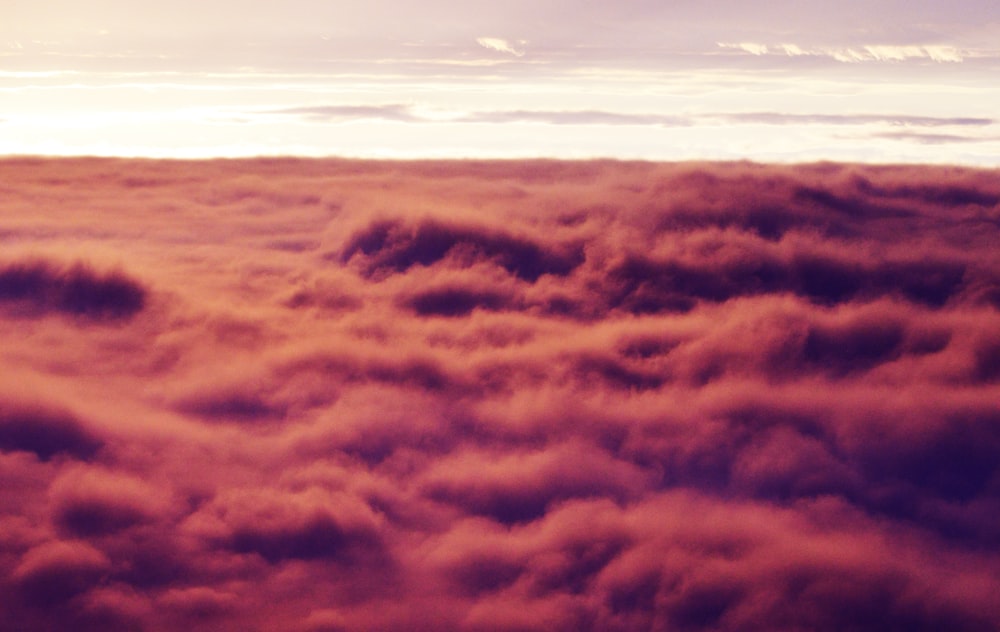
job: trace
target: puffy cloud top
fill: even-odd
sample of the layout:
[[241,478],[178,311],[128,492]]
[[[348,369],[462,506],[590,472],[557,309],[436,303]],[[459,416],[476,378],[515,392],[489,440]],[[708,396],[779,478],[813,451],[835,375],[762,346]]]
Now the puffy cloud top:
[[175,630],[686,630],[996,629],[1000,624],[1000,468],[1000,186],[995,172],[940,167],[584,162],[373,162],[281,159],[202,162],[21,159],[2,160],[0,303],[0,616],[13,629]]

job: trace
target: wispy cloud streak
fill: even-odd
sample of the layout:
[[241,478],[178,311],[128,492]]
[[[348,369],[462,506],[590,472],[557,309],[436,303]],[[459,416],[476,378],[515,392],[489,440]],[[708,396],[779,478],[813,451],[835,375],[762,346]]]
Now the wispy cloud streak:
[[963,50],[953,46],[943,45],[896,45],[878,44],[842,47],[809,47],[792,43],[770,44],[751,42],[719,42],[718,46],[723,49],[740,51],[754,56],[825,57],[844,63],[883,62],[904,62],[910,60],[928,60],[941,63],[959,63],[971,56],[978,56],[979,53]]
[[995,119],[983,117],[946,117],[897,114],[843,114],[764,112],[677,114],[643,113],[602,110],[489,110],[466,112],[437,112],[432,115],[428,110],[420,111],[417,107],[401,104],[372,105],[301,106],[257,113],[297,116],[314,120],[340,122],[355,120],[376,119],[415,123],[540,123],[556,125],[612,125],[681,127],[721,121],[738,124],[794,125],[883,125],[911,127],[985,127],[995,124]]

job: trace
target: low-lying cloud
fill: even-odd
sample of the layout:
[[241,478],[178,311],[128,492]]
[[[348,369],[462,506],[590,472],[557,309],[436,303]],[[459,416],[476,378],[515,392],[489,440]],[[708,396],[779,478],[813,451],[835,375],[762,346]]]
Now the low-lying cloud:
[[819,57],[829,58],[842,63],[888,62],[897,63],[913,60],[928,60],[939,63],[960,63],[971,57],[979,56],[979,51],[970,51],[948,45],[900,45],[878,44],[831,47],[827,46],[813,47],[805,47],[793,43],[769,44],[754,42],[718,42],[718,46],[723,49],[736,50],[756,56]]
[[[699,126],[738,125],[811,126],[837,126],[885,130],[869,134],[873,137],[929,143],[984,142],[995,139],[987,135],[972,136],[969,130],[989,128],[997,121],[987,117],[958,117],[906,115],[895,113],[864,113],[846,114],[767,111],[682,113],[603,110],[544,109],[476,110],[461,112],[443,111],[433,112],[409,104],[385,104],[335,105],[312,105],[257,112],[249,115],[258,117],[289,116],[324,123],[345,123],[361,121],[384,121],[415,124],[533,124],[567,126],[616,126],[681,128]],[[917,131],[921,128],[943,128],[966,131],[962,133],[933,133]]]
[[938,167],[589,162],[377,162],[291,159],[191,162],[21,158],[2,161],[0,296],[0,617],[14,630],[688,630],[996,629],[1000,624],[1000,411],[1000,185],[993,171]]

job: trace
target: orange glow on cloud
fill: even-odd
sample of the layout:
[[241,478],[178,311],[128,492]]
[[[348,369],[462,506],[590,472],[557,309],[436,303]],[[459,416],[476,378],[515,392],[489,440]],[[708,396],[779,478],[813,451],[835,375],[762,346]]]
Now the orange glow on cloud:
[[1000,190],[995,171],[939,167],[522,161],[400,162],[282,159],[199,162],[24,158],[1,160],[0,377],[0,619],[13,629],[278,630],[994,629],[1000,624],[998,534],[1000,464],[1000,260],[996,251]]

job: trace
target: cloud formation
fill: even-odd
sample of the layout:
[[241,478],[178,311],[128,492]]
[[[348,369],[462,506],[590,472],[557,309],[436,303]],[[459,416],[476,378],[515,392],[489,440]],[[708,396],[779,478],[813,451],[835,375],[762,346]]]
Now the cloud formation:
[[[320,122],[344,122],[366,120],[381,120],[412,123],[488,123],[492,124],[515,123],[539,123],[557,125],[651,125],[675,127],[691,125],[696,119],[688,116],[652,113],[634,113],[605,110],[487,110],[458,113],[442,112],[432,115],[428,112],[420,112],[416,107],[400,104],[383,104],[379,105],[353,105],[303,106],[256,113],[266,115],[287,115]],[[969,119],[973,121],[981,121],[985,119]],[[985,118],[986,125],[991,121]]]
[[945,167],[523,161],[377,162],[285,158],[196,162],[18,158],[0,163],[6,193],[0,203],[0,319],[0,618],[15,629],[150,630],[687,630],[997,629],[1000,581],[1000,334],[1000,186],[995,172]]
[[[506,39],[494,37],[478,37],[475,42],[483,47],[495,51],[512,55],[516,57],[524,56],[525,52],[523,49],[519,48]],[[521,39],[517,44],[522,47],[526,42]]]
[[878,133],[879,137],[905,139],[934,138],[985,142],[995,139],[990,136],[973,137],[954,134],[914,134],[892,131],[896,128],[927,127],[982,128],[994,125],[996,120],[986,117],[962,117],[922,116],[893,113],[864,113],[850,114],[800,113],[773,111],[741,112],[705,112],[697,115],[684,114],[625,112],[610,110],[482,110],[459,113],[440,112],[432,115],[415,107],[401,104],[304,106],[259,113],[255,116],[288,115],[312,121],[336,123],[369,120],[379,120],[410,123],[485,123],[489,124],[530,123],[553,125],[592,126],[633,126],[688,127],[699,125],[717,125],[720,121],[732,125],[776,125],[879,126],[889,131]]
[[768,44],[753,42],[719,42],[718,46],[723,49],[736,50],[756,56],[774,55],[792,57],[801,57],[808,56],[829,58],[841,63],[884,62],[902,62],[910,60],[928,60],[941,63],[959,63],[974,54],[951,45],[901,45],[875,44],[855,46],[829,47],[804,47],[794,43]]

